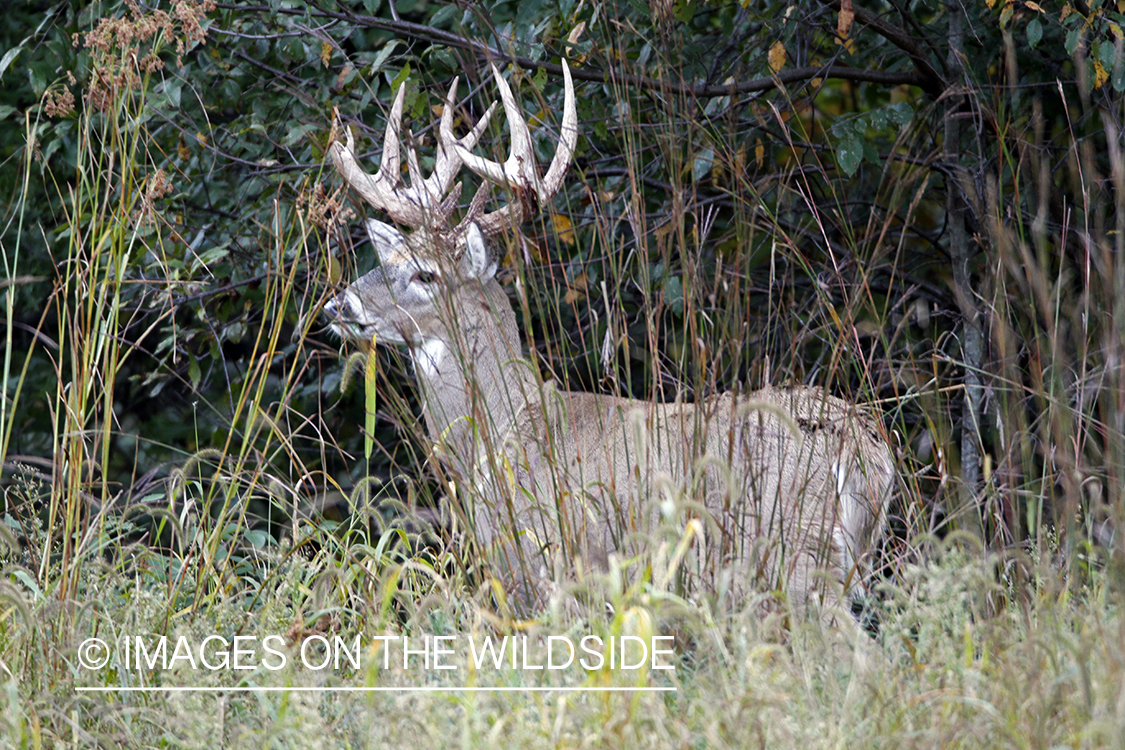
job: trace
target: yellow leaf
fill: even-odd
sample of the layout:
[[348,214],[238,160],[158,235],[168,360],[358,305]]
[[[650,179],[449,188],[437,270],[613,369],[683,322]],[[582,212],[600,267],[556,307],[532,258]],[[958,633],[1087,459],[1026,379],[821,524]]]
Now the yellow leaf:
[[588,284],[588,279],[584,270],[575,277],[569,285],[564,297],[565,304],[572,304],[585,296]]
[[205,146],[208,144],[207,138],[205,134],[201,132],[197,132],[196,137],[199,142],[200,143]]
[[1072,7],[1068,4],[1064,5],[1060,13],[1059,22],[1063,22],[1073,11]]
[[768,63],[773,73],[777,73],[781,71],[786,62],[786,51],[782,42],[779,39],[770,49],[768,56]]
[[332,53],[332,46],[327,42],[322,42],[320,57],[323,66],[327,68],[329,65]]
[[572,222],[568,217],[562,214],[552,213],[551,218],[553,228],[557,238],[569,246],[575,244],[575,239]]
[[346,64],[341,69],[335,80],[334,88],[338,90],[343,86],[346,79],[352,72],[353,68],[350,64]]
[[847,39],[854,19],[854,10],[852,0],[842,0],[838,16],[837,33],[840,39]]
[[1043,12],[1041,7],[1036,2],[1027,1],[1029,2],[1025,2],[1025,7],[1038,12]]
[[764,146],[759,140],[755,147],[755,159],[757,168],[761,169],[763,165],[765,151]]
[[[567,41],[570,45],[574,46],[578,44],[580,38],[584,32],[586,27],[586,21],[581,21],[570,32],[567,37]],[[578,64],[580,65],[586,61],[588,55],[575,55],[575,50],[568,51],[568,56]]]
[[365,371],[365,415],[364,450],[365,458],[370,459],[373,449],[373,435],[375,427],[377,408],[377,387],[378,357],[374,350],[376,344],[374,335],[371,341],[371,349],[368,353]]
[[1095,76],[1094,85],[1096,89],[1100,89],[1104,83],[1108,80],[1109,75],[1099,60],[1094,62]]

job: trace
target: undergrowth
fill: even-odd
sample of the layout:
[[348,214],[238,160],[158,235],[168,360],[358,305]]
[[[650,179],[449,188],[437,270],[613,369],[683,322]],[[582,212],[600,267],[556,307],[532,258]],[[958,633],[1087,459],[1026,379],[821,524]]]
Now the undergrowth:
[[[913,236],[900,228],[926,211],[931,179],[913,159],[889,160],[877,179],[880,198],[902,209],[855,232],[845,219],[846,182],[820,184],[817,204],[800,169],[751,181],[743,155],[710,152],[724,166],[727,220],[717,223],[708,207],[678,205],[645,215],[638,183],[624,175],[595,200],[571,197],[573,224],[544,231],[558,247],[589,242],[567,265],[517,258],[521,312],[536,356],[545,369],[571,385],[673,400],[749,384],[811,381],[880,408],[904,477],[865,615],[870,632],[825,629],[819,624],[683,596],[660,577],[676,549],[656,544],[644,560],[615,560],[581,613],[560,607],[531,622],[512,621],[458,547],[457,530],[418,534],[438,512],[441,474],[424,462],[413,402],[383,370],[398,360],[376,358],[356,384],[379,417],[399,420],[406,446],[377,446],[368,429],[364,452],[411,453],[420,469],[408,477],[372,477],[357,456],[354,488],[304,463],[309,454],[346,453],[316,419],[289,406],[307,375],[325,285],[303,274],[340,279],[320,225],[332,196],[311,177],[298,203],[279,192],[274,223],[262,233],[261,328],[241,330],[252,369],[228,372],[230,402],[192,404],[225,415],[227,433],[197,438],[194,451],[122,488],[102,472],[130,446],[161,443],[161,435],[135,435],[116,416],[118,377],[140,352],[124,344],[131,314],[147,304],[152,331],[176,317],[176,306],[159,307],[194,259],[160,210],[169,177],[150,146],[155,67],[145,65],[195,32],[188,26],[147,26],[143,56],[91,43],[109,75],[67,122],[82,135],[72,174],[54,174],[25,159],[22,182],[47,181],[65,210],[65,227],[52,244],[59,270],[51,307],[23,362],[12,360],[13,292],[20,282],[19,247],[4,255],[6,334],[0,444],[7,479],[0,537],[0,738],[12,747],[418,746],[639,747],[1094,747],[1125,744],[1124,662],[1120,541],[1125,434],[1121,348],[1125,343],[1125,165],[1113,136],[1109,159],[1113,195],[1087,191],[1085,245],[1075,253],[1067,229],[1038,220],[1053,188],[1033,134],[1003,164],[1033,205],[1026,214],[1008,215],[1004,182],[984,180],[982,230],[993,271],[976,299],[992,319],[997,371],[987,413],[990,446],[978,530],[944,517],[960,487],[955,443],[961,362],[952,327],[929,317],[932,304],[896,279],[884,284],[870,268],[902,268]],[[548,663],[555,639],[671,639],[670,669],[526,668]],[[697,121],[670,121],[658,138],[676,177],[669,194],[692,195],[707,169],[672,147],[695,137],[723,138]],[[52,458],[17,456],[10,449],[21,408],[50,412]],[[472,668],[471,645],[502,637],[528,639],[520,668]],[[25,125],[29,155],[52,114],[75,105],[62,78]],[[37,347],[54,367],[53,389],[41,399],[28,374]],[[769,122],[791,145],[817,138],[803,115]],[[1075,148],[1067,179],[1083,185],[1101,179],[1091,153]],[[397,638],[452,644],[438,670],[433,650],[404,657]],[[918,117],[891,150],[914,154],[924,139]],[[175,328],[147,354],[178,366]],[[624,124],[620,149],[640,164],[639,132]],[[353,650],[322,668],[299,665],[339,646]],[[139,637],[151,662],[126,662],[123,649]],[[91,638],[112,646],[110,661],[94,666]],[[665,692],[561,691],[576,688],[669,688]],[[197,360],[179,369],[194,387],[200,376]],[[212,669],[195,650],[210,639],[212,662]],[[142,266],[161,282],[140,284]]]

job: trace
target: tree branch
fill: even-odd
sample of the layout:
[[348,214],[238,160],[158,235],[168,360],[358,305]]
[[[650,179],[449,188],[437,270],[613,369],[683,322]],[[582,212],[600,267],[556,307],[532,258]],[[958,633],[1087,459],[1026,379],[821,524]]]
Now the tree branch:
[[[783,71],[775,75],[727,84],[696,84],[620,73],[614,69],[594,69],[588,67],[571,70],[575,79],[607,83],[612,81],[628,86],[675,95],[703,98],[749,94],[779,88],[784,85],[820,78],[827,78],[878,83],[889,85],[916,85],[928,91],[933,81],[918,73],[870,70],[829,64],[821,66],[807,66]],[[454,33],[411,22],[392,20],[327,9],[315,4],[309,13],[348,22],[358,26],[386,31],[423,42],[444,44],[448,46],[469,51],[484,59],[510,62],[527,69],[543,69],[555,76],[562,76],[562,68],[560,64],[509,54],[487,44],[469,39]],[[245,6],[230,6],[219,4],[221,8],[236,8],[242,11],[256,10]],[[261,6],[260,11],[270,11],[267,7]],[[278,13],[288,12],[282,8]]]
[[[939,96],[946,87],[945,78],[933,67],[925,50],[904,30],[861,8],[853,6],[856,21],[871,29],[905,52],[913,63],[920,82],[916,84],[932,96]],[[824,5],[839,12],[842,0],[825,0]]]

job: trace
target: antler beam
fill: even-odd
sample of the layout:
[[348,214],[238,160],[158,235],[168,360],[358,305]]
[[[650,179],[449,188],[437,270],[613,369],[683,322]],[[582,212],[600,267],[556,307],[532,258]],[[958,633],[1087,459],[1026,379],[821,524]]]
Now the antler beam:
[[[429,178],[423,178],[415,149],[410,145],[407,152],[408,185],[403,184],[401,172],[401,140],[399,135],[405,91],[405,82],[399,89],[390,113],[384,139],[380,167],[375,175],[368,174],[358,162],[351,130],[345,127],[343,144],[338,140],[331,144],[329,153],[343,180],[369,204],[385,211],[395,221],[416,229],[424,227],[442,233],[450,231],[450,218],[460,194],[460,183],[453,184],[463,164],[486,181],[472,203],[464,219],[450,234],[459,238],[469,222],[476,222],[485,236],[498,235],[506,226],[518,226],[535,209],[549,200],[561,186],[577,143],[578,127],[573,82],[568,66],[563,62],[565,85],[564,110],[559,144],[545,178],[539,176],[529,127],[507,83],[493,64],[492,69],[509,124],[511,142],[509,157],[503,164],[472,154],[497,105],[495,101],[467,135],[458,140],[452,131],[458,79],[454,80],[447,95],[439,127],[435,166]],[[508,205],[489,213],[482,213],[488,183],[502,186],[512,194]]]
[[447,223],[460,191],[460,186],[450,192],[461,165],[456,148],[472,149],[487,126],[496,107],[495,102],[471,131],[462,140],[451,137],[458,82],[456,78],[449,90],[442,116],[441,132],[450,134],[448,141],[439,140],[434,169],[428,179],[422,179],[416,152],[412,145],[408,149],[407,158],[410,186],[404,186],[401,181],[400,130],[406,83],[401,84],[388,118],[379,170],[373,177],[360,166],[354,150],[354,139],[350,128],[345,128],[345,143],[335,142],[330,145],[330,156],[345,182],[369,204],[387,212],[395,221],[414,228]]

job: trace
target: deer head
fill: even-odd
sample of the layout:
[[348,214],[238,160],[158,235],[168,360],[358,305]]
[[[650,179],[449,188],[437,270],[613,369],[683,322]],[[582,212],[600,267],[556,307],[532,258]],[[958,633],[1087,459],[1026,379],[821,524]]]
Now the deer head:
[[[471,153],[496,109],[495,101],[465,137],[457,138],[452,131],[458,82],[455,78],[448,92],[439,127],[434,168],[429,178],[422,177],[415,148],[407,149],[408,184],[402,184],[400,133],[405,84],[399,90],[389,116],[379,170],[372,176],[358,164],[351,132],[346,128],[344,142],[337,141],[330,146],[330,155],[344,181],[372,207],[383,210],[397,223],[415,230],[407,236],[391,225],[372,219],[365,224],[381,264],[327,304],[325,310],[340,336],[369,342],[373,336],[387,342],[419,346],[433,339],[442,300],[448,300],[458,287],[467,283],[487,284],[498,267],[485,239],[520,224],[554,195],[561,185],[577,141],[578,130],[574,91],[570,72],[564,60],[565,98],[560,142],[546,176],[539,176],[530,131],[510,88],[494,65],[492,69],[510,128],[510,155],[502,164]],[[451,221],[461,190],[461,183],[455,181],[463,165],[484,179],[462,220],[454,226]],[[511,199],[507,205],[490,212],[483,211],[490,184],[504,187]]]

